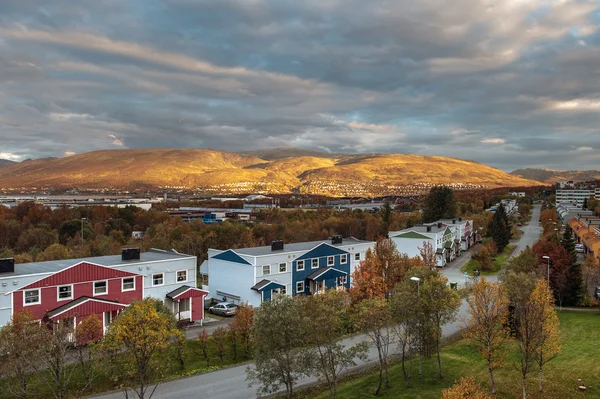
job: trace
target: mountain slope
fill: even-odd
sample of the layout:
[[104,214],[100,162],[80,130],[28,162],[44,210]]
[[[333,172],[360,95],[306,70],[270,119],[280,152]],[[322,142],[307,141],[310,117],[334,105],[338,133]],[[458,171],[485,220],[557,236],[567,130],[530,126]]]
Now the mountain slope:
[[[473,162],[450,158],[429,156],[387,154],[364,155],[310,156],[289,157],[273,160],[266,160],[255,156],[201,149],[136,149],[96,151],[63,158],[34,160],[0,168],[0,187],[49,188],[145,188],[174,187],[193,189],[200,187],[211,192],[253,192],[258,187],[267,192],[316,192],[334,195],[356,191],[354,187],[379,185],[377,193],[389,186],[441,184],[459,183],[468,185],[491,187],[532,186],[540,183],[509,175],[497,169]],[[360,189],[362,194],[374,192]],[[331,188],[337,185],[346,189]]]
[[8,166],[16,164],[16,162],[4,159],[0,159],[0,167]]
[[558,181],[587,181],[600,180],[600,170],[558,170],[544,169],[528,168],[526,169],[520,169],[510,172],[511,175],[546,183],[549,184],[554,184]]

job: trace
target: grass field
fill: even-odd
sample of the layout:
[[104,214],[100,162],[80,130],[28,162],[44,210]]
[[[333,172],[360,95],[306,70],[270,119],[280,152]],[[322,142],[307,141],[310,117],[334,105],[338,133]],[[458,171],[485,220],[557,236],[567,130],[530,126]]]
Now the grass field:
[[[484,276],[494,275],[498,273],[502,267],[507,258],[511,256],[516,247],[517,246],[512,245],[508,245],[501,254],[497,255],[493,262],[493,266],[492,270],[485,271],[481,271],[481,275]],[[472,259],[464,265],[461,269],[462,272],[467,272],[471,276],[474,270],[479,269],[479,265],[477,261]]]
[[[537,399],[600,398],[600,366],[598,344],[600,340],[600,312],[561,312],[559,316],[561,327],[562,352],[544,367],[545,380],[543,393],[538,392],[538,374],[534,372],[528,378],[528,398]],[[400,365],[396,362],[390,369],[391,388],[382,390],[380,397],[410,399],[440,398],[442,389],[450,386],[462,376],[474,376],[484,389],[489,389],[489,381],[486,364],[477,351],[464,340],[445,346],[442,353],[442,364],[445,376],[443,380],[437,379],[437,367],[435,358],[425,360],[423,366],[423,376],[418,376],[418,367],[413,368],[413,383],[409,389],[405,385]],[[515,358],[510,356],[503,369],[496,371],[496,381],[498,389],[497,399],[521,398],[521,376],[514,364]],[[338,398],[376,398],[373,394],[377,385],[378,375],[375,371],[343,382],[339,387]],[[315,388],[302,392],[301,398],[325,398],[329,397],[328,392]],[[577,387],[577,379],[582,379],[587,386],[587,392],[578,392]]]

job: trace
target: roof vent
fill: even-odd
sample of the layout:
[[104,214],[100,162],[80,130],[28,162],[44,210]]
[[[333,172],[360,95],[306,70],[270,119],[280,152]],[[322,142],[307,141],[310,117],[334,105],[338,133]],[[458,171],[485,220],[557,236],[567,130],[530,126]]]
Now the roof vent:
[[12,273],[15,271],[14,268],[15,263],[14,258],[2,258],[4,259],[0,259],[0,273]]
[[126,248],[122,249],[122,261],[139,260],[140,260],[140,248]]
[[284,241],[282,240],[276,240],[271,242],[271,251],[279,251],[284,249]]
[[343,241],[343,237],[340,235],[335,235],[333,236],[332,237],[332,244],[341,244]]

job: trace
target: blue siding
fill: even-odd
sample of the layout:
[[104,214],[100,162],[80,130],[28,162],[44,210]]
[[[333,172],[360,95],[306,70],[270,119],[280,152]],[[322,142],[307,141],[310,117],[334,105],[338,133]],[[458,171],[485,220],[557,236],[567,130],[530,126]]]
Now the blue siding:
[[[346,272],[348,276],[346,284],[347,289],[350,285],[350,265],[351,261],[349,252],[340,249],[326,244],[323,244],[303,255],[292,262],[292,291],[293,295],[310,294],[310,280],[307,280],[307,277],[319,268],[326,267],[333,267],[339,270]],[[330,288],[336,287],[337,280],[333,278],[324,280],[325,287]],[[303,293],[296,293],[296,284],[301,281],[305,282],[305,289]],[[300,260],[304,261],[305,266],[303,271],[297,271],[297,262]],[[317,258],[319,263],[318,268],[312,268],[312,259]],[[328,265],[328,256],[334,256],[334,261],[333,265]],[[342,264],[340,260],[342,254],[346,254],[346,263]]]
[[251,265],[251,264],[233,251],[232,250],[228,250],[226,251],[221,253],[215,256],[213,256],[213,259],[225,260],[226,261],[245,264]]

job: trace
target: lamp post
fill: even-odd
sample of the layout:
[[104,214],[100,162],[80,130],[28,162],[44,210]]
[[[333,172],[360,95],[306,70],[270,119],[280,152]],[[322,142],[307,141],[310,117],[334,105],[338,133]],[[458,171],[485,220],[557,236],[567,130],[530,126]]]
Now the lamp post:
[[[418,277],[414,277],[414,276],[410,278],[411,280],[416,282],[417,284],[417,294],[419,298],[420,296],[420,278]],[[419,375],[422,375],[422,369],[421,352],[421,348],[419,348]]]
[[548,285],[550,285],[550,278],[549,274],[550,266],[550,257],[546,255],[545,254],[542,258],[547,260],[547,277]]
[[84,221],[88,219],[86,218],[81,218],[81,238],[83,244],[84,241]]

